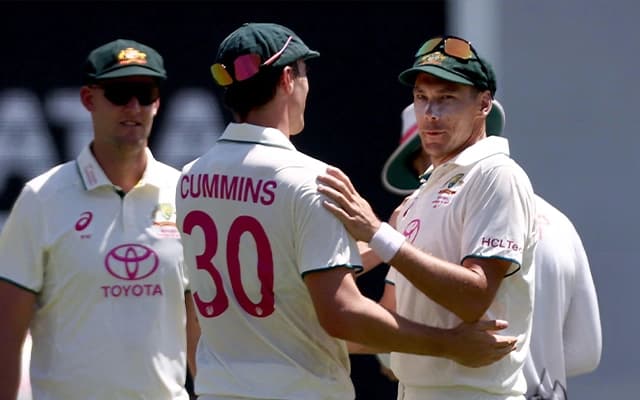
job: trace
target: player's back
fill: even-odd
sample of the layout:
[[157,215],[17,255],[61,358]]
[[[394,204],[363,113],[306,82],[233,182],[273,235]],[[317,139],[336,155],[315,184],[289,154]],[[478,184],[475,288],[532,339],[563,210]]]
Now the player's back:
[[577,230],[566,215],[542,198],[536,195],[537,221],[539,241],[536,251],[536,292],[530,352],[524,364],[523,371],[528,383],[527,394],[533,398],[545,398],[562,399],[566,398],[567,377],[589,372],[596,368],[599,363],[602,345],[599,312],[594,284],[591,275],[588,258]]
[[219,142],[208,153],[184,168],[177,192],[178,223],[183,235],[184,247],[202,333],[198,348],[196,388],[203,399],[236,396],[247,398],[353,398],[348,357],[344,343],[329,336],[319,324],[311,299],[303,280],[304,273],[352,263],[357,247],[343,244],[350,241],[340,223],[321,207],[321,198],[316,191],[316,176],[325,170],[326,165],[297,151],[280,131],[246,124],[230,124]]

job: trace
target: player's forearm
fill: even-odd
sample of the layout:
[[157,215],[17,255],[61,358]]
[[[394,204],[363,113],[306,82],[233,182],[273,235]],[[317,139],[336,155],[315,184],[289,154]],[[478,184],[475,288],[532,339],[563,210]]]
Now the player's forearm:
[[196,360],[196,352],[197,344],[201,334],[200,328],[195,309],[191,293],[186,291],[185,296],[185,303],[187,319],[186,325],[187,337],[187,362],[190,373],[194,379],[197,372],[195,358]]
[[16,398],[18,392],[20,380],[22,349],[28,332],[29,324],[33,316],[35,301],[35,294],[0,278],[0,400]]
[[343,308],[332,317],[331,321],[325,321],[322,326],[333,336],[355,343],[354,350],[365,353],[391,352],[391,351],[436,356],[443,356],[445,345],[448,341],[445,330],[430,327],[411,321],[375,304],[371,306],[372,300],[363,297],[360,304],[352,304],[348,307]]
[[432,300],[454,313],[464,321],[469,322],[477,321],[483,316],[491,303],[493,296],[487,289],[486,281],[476,273],[462,266],[445,261],[425,253],[411,245],[405,242],[393,258],[390,263],[418,289]]
[[0,365],[2,366],[0,369],[0,400],[13,400],[17,398],[20,382],[21,360],[21,351],[14,349],[6,343],[0,343]]
[[358,343],[350,341],[347,341],[347,346],[349,353],[354,354],[374,354],[381,353],[384,352],[380,350],[375,348]]

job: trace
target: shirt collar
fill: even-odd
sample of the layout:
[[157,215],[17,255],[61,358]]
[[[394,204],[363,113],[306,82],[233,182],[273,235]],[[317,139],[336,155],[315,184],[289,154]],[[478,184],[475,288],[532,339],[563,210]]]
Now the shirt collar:
[[[85,188],[90,191],[98,187],[104,186],[117,187],[109,180],[101,167],[95,158],[90,148],[90,143],[80,153],[76,160],[77,167]],[[148,148],[145,149],[147,160],[147,164],[141,180],[137,183],[135,187],[140,187],[149,184],[160,188],[164,180],[160,173],[159,169],[153,167],[157,162]]]
[[509,156],[509,148],[508,141],[505,137],[491,136],[483,139],[468,147],[448,162],[461,166],[467,166],[475,163],[487,157],[502,153]]
[[292,150],[296,150],[295,147],[283,132],[274,128],[255,125],[247,123],[229,123],[218,141],[228,141],[254,143],[263,145],[279,147]]
[[[505,137],[491,136],[483,139],[470,146],[441,166],[451,165],[468,166],[490,156],[497,154],[504,154],[509,156],[509,146],[508,141]],[[435,170],[434,166],[430,165],[424,173],[419,176],[420,183],[426,182]]]

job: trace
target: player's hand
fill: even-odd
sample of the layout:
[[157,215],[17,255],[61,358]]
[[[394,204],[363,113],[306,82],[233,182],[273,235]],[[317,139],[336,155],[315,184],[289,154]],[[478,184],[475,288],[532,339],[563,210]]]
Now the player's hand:
[[489,320],[482,320],[474,323],[462,323],[451,330],[453,340],[450,353],[447,357],[458,363],[468,367],[479,367],[491,364],[501,359],[512,351],[516,349],[517,342],[517,338],[512,336],[504,336],[496,334],[495,331],[505,329],[508,325],[507,321]]
[[360,196],[353,186],[348,177],[340,170],[334,167],[329,167],[324,175],[318,177],[319,184],[318,191],[328,197],[332,201],[326,201],[323,203],[324,207],[336,216],[345,226],[348,231],[355,239],[368,242],[380,226],[381,222],[376,216],[368,202]]

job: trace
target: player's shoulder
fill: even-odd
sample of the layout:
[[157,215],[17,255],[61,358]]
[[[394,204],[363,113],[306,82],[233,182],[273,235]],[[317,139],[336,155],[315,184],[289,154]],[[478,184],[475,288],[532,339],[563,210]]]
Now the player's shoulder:
[[529,191],[532,198],[533,196],[533,189],[531,181],[527,173],[521,165],[507,154],[500,153],[493,155],[482,160],[478,163],[477,168],[478,173],[473,175],[478,179],[484,182],[485,185],[503,185],[507,182],[512,182],[516,187]]
[[180,174],[180,170],[172,166],[162,162],[156,160],[153,166],[155,172],[164,175],[169,179],[177,180]]
[[302,152],[298,151],[293,151],[286,149],[274,149],[278,157],[274,160],[275,162],[274,166],[278,171],[291,170],[300,170],[315,173],[326,170],[327,164],[320,160]]
[[493,170],[500,171],[504,171],[508,173],[515,173],[522,174],[526,175],[526,173],[517,161],[512,158],[509,154],[501,153],[497,153],[488,156],[478,161],[477,166],[485,172]]
[[201,157],[198,157],[196,158],[182,166],[181,170],[180,171],[181,174],[185,174],[192,170],[194,166],[198,162],[200,161]]
[[550,203],[549,201],[536,194],[535,197],[536,212],[538,220],[547,225],[553,227],[557,230],[563,230],[567,234],[578,234],[570,218],[558,208]]
[[295,186],[309,184],[315,188],[317,176],[325,173],[329,164],[310,156],[299,152],[294,152],[287,157],[281,160],[276,170],[276,177],[278,181],[289,182]]
[[80,183],[80,177],[76,161],[72,160],[55,166],[43,173],[27,181],[25,185],[27,187],[36,194],[46,195],[53,192],[63,191]]

